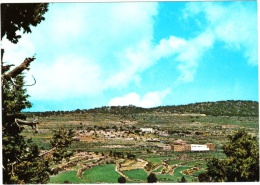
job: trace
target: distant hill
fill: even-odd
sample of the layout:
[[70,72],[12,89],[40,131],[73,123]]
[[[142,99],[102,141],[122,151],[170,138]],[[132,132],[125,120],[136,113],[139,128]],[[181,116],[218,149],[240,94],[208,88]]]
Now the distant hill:
[[229,101],[206,102],[189,104],[187,105],[171,106],[167,106],[154,108],[154,110],[158,110],[162,109],[169,112],[174,113],[194,113],[210,115],[215,116],[249,116],[258,117],[259,113],[259,103],[255,101],[244,101],[236,100],[238,101],[231,100],[227,100]]
[[46,115],[60,114],[81,113],[101,113],[124,114],[148,113],[164,112],[167,113],[178,113],[183,114],[188,113],[203,114],[215,116],[239,116],[258,117],[259,113],[258,102],[256,101],[226,100],[228,101],[207,102],[195,103],[184,105],[166,106],[162,106],[151,108],[145,108],[137,107],[132,105],[126,106],[105,106],[98,108],[81,110],[79,109],[72,111],[55,111],[41,112],[28,113],[31,114],[37,115],[39,114],[43,116]]

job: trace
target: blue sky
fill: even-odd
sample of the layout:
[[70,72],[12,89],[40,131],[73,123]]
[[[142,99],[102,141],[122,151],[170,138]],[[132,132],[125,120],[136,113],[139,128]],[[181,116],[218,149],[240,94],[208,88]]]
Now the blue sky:
[[31,70],[25,74],[28,85],[33,81],[32,75],[36,78],[37,84],[27,89],[33,106],[29,111],[73,110],[115,105],[127,105],[131,104],[142,107],[152,107],[164,105],[173,105],[207,101],[232,100],[253,100],[258,101],[258,81],[257,2],[252,1],[248,2],[173,2],[97,3],[51,3],[45,16],[46,20],[36,27],[32,28],[32,33],[23,35],[19,43],[15,45],[3,40],[2,45],[5,50],[4,60],[9,63],[19,64],[26,57],[36,55],[36,60],[31,66]]

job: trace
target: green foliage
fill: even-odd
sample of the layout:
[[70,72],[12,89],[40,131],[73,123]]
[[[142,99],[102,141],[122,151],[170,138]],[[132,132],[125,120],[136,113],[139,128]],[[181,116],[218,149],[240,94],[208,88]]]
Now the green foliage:
[[122,176],[121,175],[118,179],[118,183],[126,183],[126,178]]
[[24,76],[20,75],[18,75],[14,80],[14,82],[9,81],[5,80],[3,82],[2,100],[4,109],[3,111],[6,113],[10,114],[14,114],[19,113],[22,109],[29,108],[31,107],[31,103],[26,99],[30,96],[27,93],[26,95],[26,90],[24,87]]
[[2,89],[2,107],[3,105],[2,114],[2,141],[3,163],[3,182],[16,184],[17,183],[45,183],[49,180],[49,176],[46,167],[46,163],[39,157],[39,153],[37,145],[33,144],[31,139],[26,139],[21,133],[23,129],[15,123],[15,118],[24,117],[24,116],[20,114],[20,111],[25,108],[29,108],[31,105],[27,98],[30,96],[26,94],[26,90],[27,89],[23,88],[24,83],[22,75],[18,75],[13,82],[5,80],[3,80]]
[[150,171],[154,169],[154,168],[158,166],[157,164],[150,162],[149,161],[145,167],[146,171]]
[[175,113],[194,113],[210,115],[215,116],[253,116],[257,117],[258,115],[258,102],[254,101],[243,101],[239,100],[235,101],[233,100],[230,100],[226,101],[209,102],[195,103],[186,105],[170,106],[153,108],[154,110],[158,110],[162,109],[165,111]]
[[181,182],[183,183],[187,182],[186,181],[185,177],[183,176],[182,175]]
[[209,177],[208,173],[200,173],[198,176],[199,183],[200,182],[209,182],[210,181],[210,177]]
[[22,29],[23,33],[30,33],[31,31],[30,25],[31,26],[36,26],[42,21],[46,19],[42,16],[48,11],[48,4],[44,3],[39,4],[33,3],[24,3],[20,4],[16,3],[15,4],[9,3],[5,3],[7,4],[1,4],[1,37],[5,36],[6,35],[8,40],[12,42],[12,43],[16,43],[19,41],[17,40],[21,38],[21,35],[17,35],[17,31]]
[[70,152],[67,152],[66,148],[67,148],[71,145],[72,141],[72,137],[74,136],[74,133],[72,129],[68,130],[68,132],[65,128],[61,128],[56,131],[55,132],[51,140],[51,145],[54,150],[52,154],[53,156],[53,161],[56,163],[60,162],[63,159],[68,159],[74,153]]
[[[16,118],[23,119],[27,117],[21,114],[22,109],[31,107],[31,103],[27,100],[29,96],[26,92],[23,73],[24,70],[29,70],[29,65],[35,58],[28,58],[21,64],[9,72],[11,65],[6,65],[1,60],[1,68],[3,72],[1,76],[2,100],[2,130],[3,138],[2,136],[3,172],[3,184],[32,184],[47,183],[49,180],[51,160],[40,154],[38,147],[32,140],[22,134],[23,129],[22,125],[18,125]],[[25,33],[31,32],[30,26],[36,26],[44,19],[43,15],[48,9],[48,4],[1,4],[1,31],[2,37],[6,35],[8,40],[16,44],[21,36],[17,35],[17,31],[21,30]],[[52,147],[53,145],[55,150],[53,153],[54,162],[57,162],[69,156],[65,148],[71,144],[72,131],[65,132],[64,130],[58,130],[53,139]],[[2,51],[2,59],[3,61],[3,48]]]
[[[252,117],[258,117],[259,113],[258,110],[258,102],[254,101],[248,101],[236,100],[238,101],[230,100],[226,100],[228,101],[207,102],[187,104],[187,105],[166,106],[162,106],[151,108],[144,108],[132,106],[119,106],[103,107],[91,109],[82,110],[78,109],[74,111],[64,111],[63,114],[84,113],[91,113],[96,114],[100,113],[107,114],[107,113],[111,114],[120,115],[120,119],[126,119],[135,120],[137,114],[142,113],[153,113],[160,112],[175,113],[186,114],[184,113],[204,114],[214,116],[229,116]],[[38,113],[45,116],[55,115],[59,114],[63,111],[47,111]],[[192,122],[196,121],[193,118]],[[152,121],[154,120],[149,120]]]
[[157,178],[155,174],[153,173],[152,173],[148,175],[147,180],[148,183],[156,183],[157,182]]
[[213,182],[224,182],[222,181],[232,182],[239,181],[237,182],[254,181],[259,181],[259,146],[257,138],[250,135],[243,130],[240,130],[230,137],[229,135],[229,143],[223,146],[224,153],[227,155],[227,159],[222,159],[213,158],[207,161],[208,170],[208,174]]

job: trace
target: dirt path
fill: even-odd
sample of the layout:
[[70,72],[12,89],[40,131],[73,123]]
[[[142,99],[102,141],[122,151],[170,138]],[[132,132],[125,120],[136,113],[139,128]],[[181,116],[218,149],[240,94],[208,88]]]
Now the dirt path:
[[[160,165],[158,166],[153,170],[151,171],[155,171],[162,166],[164,165]],[[153,172],[156,174],[161,174],[161,172]],[[161,169],[161,171],[162,171],[162,170]]]
[[119,170],[119,163],[116,163],[115,168],[116,173],[117,172],[122,176],[128,180],[130,180],[129,177],[124,174],[120,171]]

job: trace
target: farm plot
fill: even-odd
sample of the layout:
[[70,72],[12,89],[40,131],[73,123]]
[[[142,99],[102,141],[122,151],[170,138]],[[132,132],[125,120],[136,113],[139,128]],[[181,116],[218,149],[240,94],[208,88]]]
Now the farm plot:
[[58,183],[56,184],[61,184],[67,181],[68,182],[75,184],[84,183],[84,180],[83,180],[76,176],[77,172],[78,171],[64,171],[66,172],[61,172],[57,175],[51,176],[50,178],[50,182],[51,184]]
[[164,166],[159,166],[154,170],[152,171],[155,173],[160,173],[162,171],[163,167]]
[[117,181],[120,176],[120,174],[115,171],[115,164],[105,164],[107,165],[103,165],[97,166],[85,171],[83,174],[83,178],[81,179],[85,182],[83,183],[117,183]]
[[163,160],[165,160],[169,158],[170,157],[152,157],[150,158],[145,158],[145,160],[148,160],[146,161],[158,164],[162,164],[163,162]]
[[143,160],[139,159],[135,160],[126,160],[122,163],[120,163],[120,169],[118,170],[122,171],[125,171],[137,169],[142,169],[146,166],[147,162]]
[[177,182],[179,179],[176,177],[172,175],[168,174],[158,174],[157,176],[156,174],[158,181],[159,182],[163,182],[161,183],[168,182]]
[[130,180],[130,181],[137,182],[146,182],[148,174],[147,176],[147,174],[145,170],[141,169],[136,169],[138,170],[134,170],[124,171],[123,174],[127,176]]
[[182,171],[193,168],[189,166],[179,166],[181,167],[177,167],[174,171],[174,176],[176,179],[177,177],[179,181],[183,176],[184,176],[187,181],[192,181],[197,179],[188,175],[183,174]]

